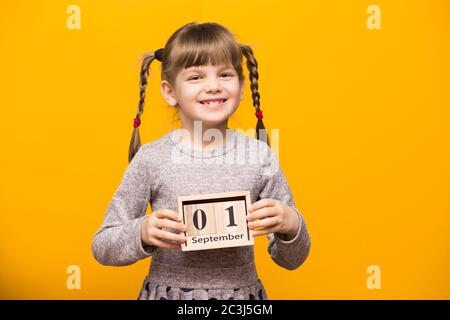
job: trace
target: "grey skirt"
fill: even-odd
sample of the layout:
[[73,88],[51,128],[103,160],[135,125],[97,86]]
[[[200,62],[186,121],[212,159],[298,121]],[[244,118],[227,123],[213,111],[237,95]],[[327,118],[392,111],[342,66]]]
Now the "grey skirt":
[[141,290],[138,297],[138,300],[268,300],[268,298],[264,287],[259,278],[253,285],[244,287],[231,289],[210,289],[188,288],[168,286],[156,284],[149,282],[147,276],[144,280]]

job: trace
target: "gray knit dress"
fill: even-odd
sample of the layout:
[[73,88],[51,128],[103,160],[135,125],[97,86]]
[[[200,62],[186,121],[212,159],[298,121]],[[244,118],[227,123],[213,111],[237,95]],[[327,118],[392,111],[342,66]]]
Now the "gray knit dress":
[[100,264],[111,266],[120,266],[129,265],[151,256],[150,269],[136,298],[146,300],[206,300],[210,299],[225,300],[267,300],[268,296],[256,270],[253,246],[245,246],[195,251],[183,251],[176,249],[169,249],[146,245],[141,241],[140,226],[150,202],[152,211],[165,208],[178,212],[176,197],[180,196],[239,191],[250,191],[251,203],[264,198],[277,199],[293,208],[297,213],[300,220],[298,231],[294,238],[287,241],[284,234],[274,233],[268,235],[268,252],[275,263],[288,270],[295,270],[306,260],[310,250],[310,238],[303,215],[297,208],[284,174],[279,165],[277,157],[267,144],[233,129],[227,129],[226,143],[221,147],[210,150],[193,149],[180,142],[181,135],[177,128],[156,140],[143,144],[127,167],[120,183],[110,202],[100,227],[93,237],[92,246],[93,255]]

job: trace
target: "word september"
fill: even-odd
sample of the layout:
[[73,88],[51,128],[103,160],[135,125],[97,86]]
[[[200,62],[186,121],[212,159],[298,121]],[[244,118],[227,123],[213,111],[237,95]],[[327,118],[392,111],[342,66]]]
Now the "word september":
[[218,241],[232,240],[237,239],[243,239],[244,234],[242,233],[240,234],[234,235],[230,234],[217,236],[211,236],[197,237],[195,236],[191,238],[193,244],[198,243],[207,243],[211,241],[211,242]]

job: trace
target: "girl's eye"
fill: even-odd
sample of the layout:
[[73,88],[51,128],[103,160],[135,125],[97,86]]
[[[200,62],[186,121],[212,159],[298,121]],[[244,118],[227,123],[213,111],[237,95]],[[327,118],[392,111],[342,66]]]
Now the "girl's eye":
[[[190,80],[196,80],[201,77],[199,76],[193,76],[188,79]],[[225,73],[223,74],[222,75],[222,76],[226,76],[231,77],[234,75],[230,73]]]

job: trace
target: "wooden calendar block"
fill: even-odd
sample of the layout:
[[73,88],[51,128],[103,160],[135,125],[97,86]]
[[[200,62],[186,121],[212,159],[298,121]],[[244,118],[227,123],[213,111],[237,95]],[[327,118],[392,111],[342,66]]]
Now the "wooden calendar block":
[[182,196],[178,197],[178,211],[183,223],[188,227],[184,234],[187,238],[186,242],[181,244],[182,251],[188,251],[230,247],[253,245],[254,241],[247,224],[246,216],[248,215],[248,209],[251,203],[249,190],[232,192],[187,196]]

